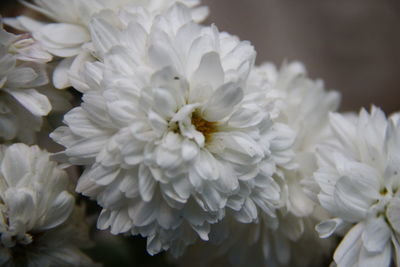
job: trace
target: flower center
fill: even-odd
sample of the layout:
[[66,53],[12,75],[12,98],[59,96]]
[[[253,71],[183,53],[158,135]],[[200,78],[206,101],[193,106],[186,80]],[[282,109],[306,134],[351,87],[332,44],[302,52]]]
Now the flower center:
[[211,139],[213,133],[216,132],[216,122],[211,122],[204,119],[195,112],[192,115],[191,121],[197,131],[201,132],[204,136],[205,140],[205,143],[209,143],[209,142]]

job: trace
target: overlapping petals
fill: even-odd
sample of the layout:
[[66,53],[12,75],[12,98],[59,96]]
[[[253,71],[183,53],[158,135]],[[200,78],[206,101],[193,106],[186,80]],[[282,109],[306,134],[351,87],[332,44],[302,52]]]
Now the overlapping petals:
[[[328,92],[323,87],[321,81],[313,81],[308,78],[304,67],[299,63],[295,62],[288,64],[284,64],[279,71],[273,64],[267,63],[252,70],[248,84],[254,94],[261,93],[258,97],[253,97],[253,103],[257,103],[269,113],[273,119],[275,127],[281,123],[287,124],[296,130],[296,137],[292,146],[292,150],[283,149],[277,150],[273,153],[277,168],[273,175],[280,191],[279,210],[273,212],[269,209],[259,209],[263,205],[253,206],[246,202],[245,206],[248,217],[238,221],[229,213],[221,223],[212,226],[210,242],[195,245],[179,263],[184,264],[191,258],[196,258],[199,266],[222,265],[231,266],[243,266],[247,264],[254,266],[317,266],[329,252],[332,246],[331,240],[320,240],[313,229],[318,218],[325,218],[324,214],[314,209],[315,205],[303,189],[302,183],[316,170],[315,146],[318,142],[330,140],[327,129],[328,112],[336,109],[339,102],[339,95],[335,92]],[[274,148],[285,148],[284,135],[285,131],[280,130],[277,135],[280,142],[275,143]],[[259,190],[269,196],[273,195],[268,186]],[[311,245],[319,248],[318,253],[306,251]],[[292,158],[286,153],[292,153]],[[321,111],[316,114],[317,109]]]
[[[23,15],[15,18],[10,18],[6,19],[6,23],[20,30],[30,32],[41,44],[47,51],[61,59],[54,72],[53,77],[54,86],[61,89],[71,86],[70,76],[74,76],[84,62],[94,59],[87,48],[91,40],[91,33],[88,25],[95,15],[116,22],[115,13],[122,12],[125,20],[130,20],[135,15],[126,15],[139,9],[144,9],[153,17],[165,10],[176,2],[180,2],[192,8],[192,12],[193,18],[199,22],[205,19],[208,14],[208,9],[205,7],[199,7],[200,1],[196,0],[152,0],[148,1],[132,0],[117,0],[113,1],[103,0],[36,0],[31,3],[23,1],[26,6],[51,20],[51,22],[43,22]],[[115,26],[122,26],[121,22],[117,22]]]
[[6,32],[2,27],[0,30],[0,140],[7,140],[17,139],[29,143],[33,143],[34,139],[35,133],[40,130],[42,123],[42,117],[47,115],[51,111],[52,107],[49,98],[41,92],[37,88],[47,84],[48,79],[44,63],[51,58],[30,36],[24,35],[16,35]]
[[88,63],[82,75],[81,91],[84,92],[82,105],[66,114],[64,120],[67,126],[61,127],[52,133],[52,138],[67,148],[56,156],[75,164],[88,165],[79,181],[77,190],[96,199],[103,208],[97,226],[102,229],[110,227],[112,233],[130,232],[148,237],[148,252],[153,253],[170,248],[177,255],[198,236],[204,240],[208,240],[209,226],[224,218],[226,207],[231,208],[237,221],[252,222],[258,217],[256,205],[273,216],[280,199],[280,188],[273,177],[280,151],[289,158],[279,157],[284,162],[290,162],[292,155],[289,151],[295,134],[284,124],[275,124],[263,107],[252,100],[260,94],[248,87],[247,79],[254,62],[255,54],[251,46],[226,33],[219,33],[215,26],[203,27],[194,23],[189,9],[178,3],[150,22],[143,19],[143,10],[138,11],[137,20],[131,20],[126,29],[120,29],[102,18],[93,19],[91,29],[94,52],[100,56],[103,62]]
[[331,114],[330,123],[336,138],[336,143],[321,147],[318,154],[319,168],[314,177],[320,187],[319,200],[321,204],[334,218],[318,224],[317,229],[322,237],[327,237],[336,232],[344,232],[345,236],[335,252],[334,259],[338,266],[389,266],[392,261],[398,262],[399,247],[398,242],[398,209],[399,197],[398,192],[399,182],[398,178],[399,158],[399,139],[400,133],[399,122],[395,115],[387,120],[382,111],[372,106],[370,114],[363,109],[355,119],[337,114]]
[[78,249],[89,246],[88,231],[83,219],[84,213],[82,207],[75,206],[75,199],[69,191],[70,187],[67,174],[57,167],[56,163],[49,161],[49,153],[40,150],[37,146],[29,147],[23,144],[15,144],[8,147],[0,146],[0,232],[1,236],[0,243],[0,265],[5,266],[29,266],[33,265],[48,266],[60,265],[65,266],[93,266],[92,261]]

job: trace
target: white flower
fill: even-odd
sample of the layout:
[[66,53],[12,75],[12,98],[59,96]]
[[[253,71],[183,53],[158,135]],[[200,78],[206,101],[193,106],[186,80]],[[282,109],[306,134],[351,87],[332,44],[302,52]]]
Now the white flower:
[[35,132],[40,130],[42,123],[42,117],[48,114],[51,109],[51,104],[47,96],[35,89],[48,83],[47,75],[44,64],[37,64],[48,59],[50,55],[42,51],[29,36],[23,35],[16,35],[6,32],[1,25],[0,34],[0,140],[11,140],[15,138],[28,143],[33,143]]
[[208,9],[205,7],[196,7],[200,4],[200,0],[111,0],[34,0],[33,3],[23,2],[26,6],[32,9],[47,17],[52,22],[45,22],[36,20],[26,16],[20,16],[16,18],[9,18],[4,20],[10,25],[18,29],[31,32],[35,39],[39,40],[44,47],[51,53],[57,57],[64,58],[58,65],[53,76],[53,82],[56,88],[65,88],[71,86],[69,78],[69,71],[74,72],[82,63],[82,59],[88,60],[88,53],[85,48],[91,41],[91,37],[89,27],[89,23],[95,14],[107,18],[114,17],[113,12],[117,12],[121,11],[126,13],[132,10],[143,8],[154,16],[166,9],[176,2],[181,2],[193,8],[192,14],[200,23],[208,14]]
[[[332,247],[330,240],[320,240],[314,230],[314,226],[317,221],[315,217],[323,215],[318,211],[314,211],[315,203],[304,193],[301,183],[316,170],[315,146],[317,142],[327,139],[328,113],[336,109],[339,102],[339,95],[335,92],[326,92],[321,81],[313,81],[308,78],[304,67],[301,63],[294,62],[289,64],[285,64],[278,71],[274,65],[268,63],[254,69],[250,75],[250,83],[252,88],[263,88],[264,97],[257,97],[256,102],[264,102],[264,106],[273,116],[275,121],[285,122],[295,130],[297,135],[292,148],[295,153],[295,160],[296,166],[278,164],[279,168],[275,175],[281,190],[281,204],[276,216],[272,216],[264,211],[259,212],[258,220],[250,224],[239,224],[227,215],[222,223],[212,226],[210,236],[210,242],[219,247],[212,246],[208,243],[196,245],[189,249],[189,253],[181,262],[194,257],[199,259],[199,265],[208,266],[212,263],[216,266],[226,265],[241,266],[318,266]],[[318,247],[317,252],[309,247]]]
[[318,224],[317,229],[322,237],[327,237],[335,232],[344,233],[344,237],[334,254],[334,260],[339,267],[346,266],[389,266],[393,260],[398,267],[400,263],[399,251],[400,215],[399,179],[400,157],[400,124],[398,118],[394,117],[388,120],[380,109],[372,107],[370,115],[363,108],[357,119],[345,117],[339,114],[331,114],[330,119],[331,126],[336,138],[337,143],[320,147],[318,155],[318,162],[319,168],[314,176],[321,189],[318,197],[321,204],[334,218]]
[[93,266],[92,261],[78,249],[90,245],[88,238],[88,229],[84,222],[84,211],[81,207],[75,206],[75,199],[69,191],[70,186],[66,172],[58,168],[55,162],[49,161],[49,153],[42,151],[36,146],[29,147],[23,144],[15,144],[8,147],[0,145],[0,266]]
[[[78,184],[77,190],[96,199],[103,208],[97,226],[102,229],[110,227],[113,234],[128,232],[148,237],[148,251],[152,254],[171,247],[176,256],[199,235],[204,240],[208,239],[209,225],[223,218],[226,207],[230,207],[239,221],[251,221],[257,218],[257,205],[272,214],[280,198],[279,187],[271,175],[276,171],[274,152],[289,149],[293,141],[293,133],[283,124],[273,124],[266,111],[253,100],[261,94],[247,89],[247,78],[256,56],[251,45],[225,33],[219,33],[215,27],[202,27],[192,22],[189,10],[180,4],[172,7],[162,16],[158,16],[151,27],[141,24],[142,20],[132,21],[126,29],[121,31],[100,18],[93,20],[91,27],[93,34],[92,38],[96,53],[104,55],[104,63],[98,62],[87,64],[84,74],[87,89],[84,94],[82,105],[66,114],[64,120],[68,127],[61,127],[51,134],[52,138],[67,148],[60,156],[66,156],[71,163],[88,165]],[[291,153],[288,158],[278,158],[283,162],[289,162]]]

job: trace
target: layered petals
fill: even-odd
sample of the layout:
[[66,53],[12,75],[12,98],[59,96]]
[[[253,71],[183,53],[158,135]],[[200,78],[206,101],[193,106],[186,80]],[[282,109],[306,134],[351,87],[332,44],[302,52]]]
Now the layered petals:
[[34,264],[47,265],[96,266],[89,258],[78,249],[88,247],[90,243],[88,238],[87,227],[83,219],[84,211],[82,207],[76,206],[73,194],[68,191],[70,186],[66,172],[57,167],[56,163],[49,161],[49,153],[42,151],[36,146],[29,147],[21,143],[8,146],[0,146],[0,201],[0,230],[1,236],[0,245],[1,264],[7,266],[15,266],[23,262],[28,265]]
[[[289,151],[295,136],[286,125],[275,126],[267,111],[260,105],[248,98],[247,80],[255,59],[255,52],[251,45],[225,33],[219,33],[215,26],[201,27],[193,21],[190,9],[179,3],[172,6],[159,16],[152,17],[140,8],[130,11],[134,18],[126,28],[117,27],[108,20],[98,17],[90,24],[94,53],[103,61],[86,64],[82,76],[90,89],[84,92],[82,105],[64,116],[66,126],[60,127],[51,135],[54,140],[67,148],[55,157],[67,159],[71,163],[87,165],[85,172],[78,183],[77,191],[96,199],[103,209],[97,225],[102,229],[110,228],[113,234],[128,232],[147,237],[148,251],[153,254],[169,249],[176,255],[183,253],[185,247],[197,239],[208,240],[211,225],[223,219],[227,208],[234,205],[237,220],[250,222],[258,218],[258,209],[265,209],[273,216],[279,204],[280,189],[273,175],[277,164],[289,162],[293,156]],[[125,20],[122,12],[118,18],[123,24]],[[93,70],[99,70],[94,78],[90,77]]]
[[398,173],[393,165],[400,152],[397,145],[397,137],[399,133],[399,123],[394,117],[387,119],[382,111],[373,106],[369,113],[365,110],[361,110],[358,116],[353,118],[331,113],[330,122],[335,139],[328,145],[322,145],[318,154],[318,162],[319,168],[314,177],[320,188],[318,197],[322,206],[330,213],[338,218],[320,224],[317,229],[324,238],[335,232],[343,233],[344,237],[335,253],[334,260],[338,266],[388,266],[397,257],[399,249],[395,240],[398,238],[398,221],[396,213],[399,200],[398,187]]

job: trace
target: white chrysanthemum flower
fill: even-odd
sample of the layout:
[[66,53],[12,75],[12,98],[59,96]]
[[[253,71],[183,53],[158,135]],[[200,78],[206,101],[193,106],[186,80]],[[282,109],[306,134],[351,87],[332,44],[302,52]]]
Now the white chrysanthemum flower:
[[93,266],[92,261],[78,249],[90,245],[87,226],[84,222],[84,210],[80,207],[75,206],[75,199],[69,191],[70,186],[66,172],[57,167],[56,163],[49,161],[49,153],[42,151],[36,146],[30,147],[23,144],[15,144],[8,147],[0,145],[0,266]]
[[69,71],[75,72],[81,63],[82,59],[88,60],[88,53],[85,47],[91,40],[91,36],[89,28],[89,24],[94,15],[97,14],[102,17],[109,18],[113,17],[113,12],[123,11],[127,13],[131,10],[143,8],[153,16],[155,16],[165,10],[176,2],[180,2],[192,8],[192,12],[195,19],[199,22],[205,19],[208,14],[208,9],[205,7],[198,7],[200,0],[34,0],[32,4],[27,2],[23,1],[25,5],[45,16],[53,22],[46,22],[40,21],[24,16],[5,19],[8,24],[20,30],[31,32],[34,37],[51,53],[56,56],[64,59],[60,62],[55,70],[53,77],[53,82],[56,88],[65,88],[71,86],[71,82],[69,79]]
[[68,157],[71,163],[88,165],[78,184],[77,190],[96,199],[103,208],[97,227],[104,229],[110,227],[113,234],[128,232],[148,236],[148,252],[154,253],[172,246],[174,254],[178,254],[199,235],[204,240],[208,239],[209,225],[223,218],[226,206],[232,208],[238,221],[251,221],[257,218],[257,205],[273,215],[280,197],[279,186],[272,177],[277,160],[283,164],[290,162],[292,154],[283,152],[292,146],[294,135],[286,125],[273,123],[264,109],[253,100],[261,93],[247,89],[248,74],[253,65],[255,52],[249,44],[225,33],[219,33],[215,27],[202,27],[192,21],[189,10],[180,4],[172,7],[162,16],[158,16],[151,27],[141,24],[142,20],[132,21],[126,29],[121,31],[99,17],[91,25],[93,43],[97,53],[104,56],[104,63],[99,62],[89,63],[84,73],[87,89],[84,94],[82,105],[66,114],[64,120],[68,127],[61,127],[51,134],[53,139],[67,148],[61,155]]
[[[184,264],[188,258],[196,257],[200,266],[208,266],[212,263],[216,266],[226,265],[241,266],[247,265],[254,266],[317,266],[329,252],[331,242],[319,239],[314,230],[316,222],[316,216],[321,216],[320,212],[314,212],[314,203],[304,192],[300,183],[316,170],[315,146],[317,142],[327,139],[328,113],[335,110],[339,103],[339,96],[337,92],[326,92],[321,81],[313,81],[307,78],[305,67],[298,62],[288,64],[284,64],[279,71],[274,65],[268,63],[256,68],[251,72],[250,79],[251,88],[263,88],[265,96],[257,98],[257,102],[263,102],[276,121],[283,121],[289,124],[297,133],[293,148],[297,165],[295,168],[280,168],[276,174],[281,190],[281,205],[276,217],[272,217],[267,214],[261,214],[256,222],[251,224],[239,224],[227,216],[223,222],[217,225],[213,225],[210,239],[211,243],[215,243],[218,247],[212,246],[208,243],[204,244],[199,244],[190,249],[187,257],[182,260]],[[315,246],[319,248],[317,252],[308,248]]]
[[345,117],[339,114],[331,114],[330,123],[337,141],[334,145],[321,146],[318,153],[318,162],[319,168],[314,177],[321,189],[318,197],[321,204],[334,218],[320,223],[316,228],[322,237],[327,237],[336,232],[346,234],[334,254],[334,260],[339,267],[356,266],[388,266],[394,261],[396,265],[400,266],[399,244],[400,222],[400,194],[399,190],[400,152],[400,121],[395,116],[387,120],[383,112],[373,106],[370,114],[362,109],[357,119]]
[[47,75],[44,64],[38,64],[48,60],[52,57],[42,50],[29,36],[23,35],[16,35],[6,32],[1,25],[0,32],[0,140],[10,140],[15,138],[28,143],[33,143],[35,132],[40,130],[42,123],[42,117],[48,114],[51,110],[52,106],[47,96],[36,89],[48,83]]

